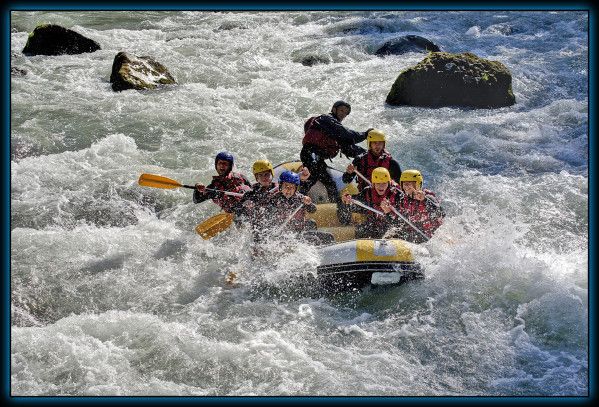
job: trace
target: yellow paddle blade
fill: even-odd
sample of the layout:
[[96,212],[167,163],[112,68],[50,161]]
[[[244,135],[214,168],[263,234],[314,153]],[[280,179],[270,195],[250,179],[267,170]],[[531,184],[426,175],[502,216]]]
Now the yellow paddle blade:
[[168,189],[172,189],[177,188],[182,186],[182,184],[172,179],[165,177],[157,175],[151,174],[142,174],[138,181],[139,185],[143,186],[159,188]]
[[201,223],[196,226],[195,230],[205,241],[213,237],[217,234],[225,230],[232,224],[233,218],[233,214],[229,213],[221,213],[212,217]]

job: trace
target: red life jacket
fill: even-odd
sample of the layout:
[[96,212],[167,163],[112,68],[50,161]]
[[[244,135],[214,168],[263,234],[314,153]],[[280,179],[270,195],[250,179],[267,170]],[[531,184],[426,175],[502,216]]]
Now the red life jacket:
[[[356,164],[357,170],[368,179],[370,180],[372,172],[375,168],[379,167],[390,168],[390,163],[392,158],[390,154],[384,149],[379,157],[375,157],[370,150],[367,153],[358,158]],[[360,191],[369,185],[360,177],[357,177],[358,181],[358,188]]]
[[[247,215],[254,230],[266,229],[271,224],[272,199],[275,193],[278,189],[278,184],[272,181],[267,188],[262,187],[260,183],[257,182],[252,185],[252,190],[246,193],[242,199],[245,215]],[[249,201],[254,204],[251,208],[245,207],[245,201]]]
[[[388,199],[391,205],[395,207],[396,200],[400,191],[391,185],[389,185],[384,195],[380,195],[371,187],[366,189],[364,196],[365,204],[379,211],[383,212],[383,211],[380,205],[383,199]],[[375,226],[382,226],[387,224],[387,220],[386,218],[371,211],[367,211],[367,222]]]
[[304,128],[305,133],[302,141],[302,145],[310,144],[314,145],[328,155],[322,158],[326,159],[335,157],[339,153],[340,147],[337,141],[320,130],[315,122],[319,116],[310,117],[305,123]]
[[[247,185],[245,178],[241,174],[230,171],[226,176],[213,176],[212,187],[219,190],[233,192],[243,192],[242,185]],[[242,198],[223,194],[219,194],[211,200],[221,207],[226,212],[232,212],[233,208]]]
[[[443,217],[438,215],[433,211],[429,211],[426,206],[426,196],[424,201],[419,201],[404,194],[403,198],[399,203],[400,212],[412,222],[416,226],[429,237],[431,237],[433,233],[443,222]],[[428,190],[424,189],[425,195],[431,197],[436,201],[435,194]]]
[[[287,198],[280,192],[273,195],[273,207],[275,208],[271,218],[274,225],[281,226],[301,204],[302,206],[300,210],[291,218],[286,227],[287,229],[299,232],[304,230],[307,222],[305,217],[307,212],[317,210],[313,203],[310,206],[302,205],[305,195],[297,192],[291,197]],[[313,210],[308,209],[311,206]]]

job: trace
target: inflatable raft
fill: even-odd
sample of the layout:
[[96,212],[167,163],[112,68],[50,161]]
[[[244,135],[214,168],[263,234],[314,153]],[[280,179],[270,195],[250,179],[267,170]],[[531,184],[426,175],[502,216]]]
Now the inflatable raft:
[[[355,226],[364,221],[365,217],[358,214],[353,214],[351,225],[340,225],[336,212],[336,204],[329,202],[325,187],[322,183],[317,182],[308,193],[317,207],[317,211],[306,216],[316,222],[317,230],[331,233],[335,239],[335,243],[318,247],[318,252],[320,260],[317,270],[317,278],[320,284],[328,290],[339,291],[363,288],[370,285],[398,285],[410,280],[423,278],[423,273],[420,266],[415,260],[409,243],[399,239],[355,239]],[[346,184],[341,180],[342,174],[339,170],[328,169],[329,173],[337,183],[338,190],[342,193],[348,192],[353,195],[358,193],[356,183]],[[275,176],[278,180],[279,174],[286,169],[297,172],[302,162],[289,162],[275,166]]]

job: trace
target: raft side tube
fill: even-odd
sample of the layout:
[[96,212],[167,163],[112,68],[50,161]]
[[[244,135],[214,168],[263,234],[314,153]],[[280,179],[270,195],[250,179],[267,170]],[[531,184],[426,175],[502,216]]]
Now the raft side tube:
[[420,278],[424,276],[419,264],[415,262],[411,251],[406,242],[398,239],[383,240],[379,239],[358,239],[324,246],[319,248],[320,264],[317,268],[317,274],[320,284],[328,290],[338,291],[352,289],[360,289],[368,285],[400,285],[407,281]]

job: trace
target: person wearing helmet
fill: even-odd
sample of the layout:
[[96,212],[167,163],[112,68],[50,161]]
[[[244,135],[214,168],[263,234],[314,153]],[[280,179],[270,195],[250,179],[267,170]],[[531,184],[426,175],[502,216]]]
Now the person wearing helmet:
[[[412,169],[402,171],[400,179],[400,187],[403,192],[402,197],[395,204],[396,209],[424,234],[430,238],[442,223],[445,213],[434,193],[426,189],[422,189],[423,181],[423,177],[419,170]],[[421,243],[425,241],[424,237],[405,222],[398,218],[394,220],[394,226],[393,235],[405,240],[416,243]]]
[[[396,204],[402,197],[403,193],[391,183],[391,176],[387,168],[381,167],[377,167],[372,171],[371,176],[372,186],[367,186],[363,190],[353,197],[349,194],[345,194],[342,199],[345,206],[343,210],[343,216],[347,219],[351,219],[351,212],[356,212],[366,214],[366,219],[363,223],[356,226],[356,238],[381,238],[391,226],[393,219],[398,216],[392,211],[391,206]],[[380,212],[384,213],[384,215],[378,214],[366,209],[352,203],[352,198]]]
[[288,224],[289,228],[295,231],[301,231],[306,227],[305,216],[306,212],[312,213],[316,211],[316,205],[312,202],[311,198],[298,192],[300,184],[300,175],[291,171],[287,170],[281,173],[279,177],[279,191],[274,194],[272,202],[274,209],[274,223],[281,226],[298,207],[303,207],[296,213]]
[[278,184],[273,182],[274,172],[272,164],[267,159],[261,159],[253,163],[252,167],[252,171],[257,182],[252,185],[250,191],[246,192],[237,205],[239,208],[238,213],[245,216],[249,221],[253,229],[260,229],[264,228],[267,222],[267,217],[271,207],[271,200],[273,193],[278,190]]
[[317,244],[326,243],[330,243],[335,240],[330,233],[316,231],[316,224],[314,220],[305,220],[306,213],[314,213],[317,209],[310,197],[302,194],[298,191],[301,182],[299,174],[286,170],[281,173],[279,177],[279,191],[273,195],[272,204],[274,208],[273,213],[273,225],[276,229],[284,226],[283,232],[290,232],[299,233],[301,238],[309,242]]
[[[368,132],[367,139],[367,143],[368,151],[357,156],[347,168],[342,178],[343,182],[347,184],[353,181],[356,176],[356,170],[366,178],[370,179],[373,170],[378,167],[383,167],[389,170],[392,180],[397,184],[399,184],[401,169],[399,164],[385,148],[386,144],[386,135],[381,130],[373,129]],[[357,177],[359,192],[368,185],[361,177]]]
[[251,183],[243,174],[232,171],[234,166],[234,157],[229,151],[221,151],[215,158],[215,167],[217,175],[213,177],[212,182],[207,186],[200,183],[195,184],[196,189],[194,190],[193,203],[201,203],[210,198],[226,212],[235,213],[239,207],[240,197],[231,196],[220,193],[217,191],[225,191],[242,193],[250,189]]
[[325,185],[330,202],[340,203],[339,194],[336,184],[327,171],[326,159],[333,159],[340,151],[347,156],[352,158],[366,151],[355,144],[366,139],[368,131],[360,132],[346,128],[341,123],[351,112],[351,105],[344,101],[338,101],[333,104],[330,113],[312,117],[307,120],[304,125],[304,134],[300,156],[303,165],[309,169],[311,175],[302,187],[301,192],[306,193],[319,180]]

